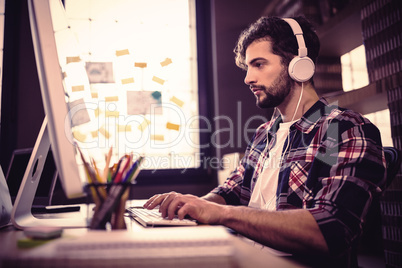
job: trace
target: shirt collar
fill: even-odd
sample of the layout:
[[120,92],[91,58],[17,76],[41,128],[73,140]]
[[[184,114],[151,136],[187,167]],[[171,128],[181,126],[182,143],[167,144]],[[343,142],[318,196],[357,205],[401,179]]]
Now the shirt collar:
[[[302,132],[307,134],[314,129],[314,128],[319,122],[323,115],[327,114],[329,112],[327,111],[328,103],[325,98],[320,98],[303,116],[290,127],[290,130],[293,130],[295,128]],[[268,132],[272,135],[277,132],[280,123],[282,123],[282,118],[280,113],[278,109],[275,109],[272,118],[268,126],[269,131]]]

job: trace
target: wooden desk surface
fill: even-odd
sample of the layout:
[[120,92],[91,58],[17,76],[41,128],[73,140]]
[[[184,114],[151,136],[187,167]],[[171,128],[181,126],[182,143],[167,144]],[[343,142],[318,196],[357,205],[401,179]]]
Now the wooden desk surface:
[[[307,267],[293,261],[285,257],[280,257],[253,246],[244,239],[236,236],[231,236],[230,239],[233,244],[233,251],[229,258],[233,259],[228,267],[303,267]],[[18,230],[13,226],[9,226],[4,228],[0,229],[0,267],[16,267],[20,265],[19,259],[24,256],[33,252],[40,246],[31,249],[18,247],[18,241],[25,238],[24,234],[22,230]],[[140,233],[157,231],[158,228],[145,228],[135,222],[126,216],[127,230],[117,232],[125,232],[129,236],[136,233]],[[63,229],[62,239],[74,237],[84,237],[93,231],[83,228]],[[118,266],[112,262],[104,262],[102,267],[111,267],[115,268]],[[117,231],[96,231],[101,237],[103,233],[113,234]],[[208,227],[199,226],[197,227],[181,227],[184,228],[204,228],[208,231]],[[135,263],[135,259],[133,259],[129,266],[138,267]],[[185,262],[180,262],[184,267],[188,267],[189,261]],[[68,264],[73,262],[63,263],[64,267],[74,267]],[[154,262],[148,265],[143,267],[155,267]],[[197,267],[197,262],[193,262],[190,267]],[[73,260],[75,256],[68,256],[69,260]],[[168,227],[164,230],[175,230]],[[60,267],[58,265],[45,267]],[[180,265],[175,264],[174,267],[180,267]],[[52,241],[45,244],[56,243]],[[222,268],[221,264],[219,267]],[[59,264],[60,262],[55,262]]]

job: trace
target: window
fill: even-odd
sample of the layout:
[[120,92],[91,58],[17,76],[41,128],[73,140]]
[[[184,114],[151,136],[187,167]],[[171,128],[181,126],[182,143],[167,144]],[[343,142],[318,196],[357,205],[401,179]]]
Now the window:
[[[195,0],[117,0],[111,2],[107,0],[65,0],[68,27],[60,22],[60,29],[55,32],[58,44],[65,45],[70,40],[76,40],[60,53],[60,62],[66,63],[61,67],[64,74],[68,101],[72,111],[73,134],[80,146],[88,151],[90,156],[98,162],[102,162],[110,147],[113,147],[114,157],[119,158],[126,153],[143,154],[147,156],[142,168],[151,170],[162,169],[186,169],[199,167],[202,147],[200,140],[199,122],[201,118],[199,112],[195,6]],[[87,112],[82,113],[81,106],[85,106]]]
[[[342,82],[344,91],[349,91],[367,86],[369,84],[364,45],[362,45],[347,53],[341,56],[342,74]],[[389,109],[378,111],[368,114],[363,115],[370,120],[380,130],[383,146],[393,146],[391,131],[391,127]]]
[[365,50],[364,45],[362,45],[341,56],[342,76],[342,85],[344,91],[349,91],[363,87],[369,84],[367,69],[366,63]]
[[389,109],[385,109],[383,110],[363,115],[367,118],[375,125],[376,125],[380,132],[383,146],[393,146],[393,144],[391,130],[390,114]]

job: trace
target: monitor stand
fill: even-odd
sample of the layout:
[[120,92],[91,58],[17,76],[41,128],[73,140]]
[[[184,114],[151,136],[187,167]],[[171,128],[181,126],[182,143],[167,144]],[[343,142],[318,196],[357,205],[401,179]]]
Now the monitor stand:
[[44,167],[45,161],[51,145],[47,127],[47,118],[45,117],[28,164],[12,210],[11,217],[12,222],[15,227],[21,229],[28,227],[41,226],[55,226],[69,228],[75,228],[86,227],[89,225],[88,212],[85,208],[79,211],[63,213],[57,213],[33,215],[31,211],[36,192],[41,176]]
[[52,205],[53,197],[57,181],[58,175],[58,171],[56,170],[53,175],[51,185],[49,192],[49,196],[48,205],[33,205],[31,209],[33,215],[40,213],[54,213],[69,212],[78,211],[82,208],[79,204],[75,205]]

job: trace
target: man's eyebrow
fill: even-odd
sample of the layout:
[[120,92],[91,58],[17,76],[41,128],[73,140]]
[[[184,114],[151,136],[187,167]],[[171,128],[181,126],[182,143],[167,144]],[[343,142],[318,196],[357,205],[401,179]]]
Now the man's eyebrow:
[[251,65],[257,61],[260,60],[266,61],[266,59],[262,57],[258,57],[253,59],[246,65]]

